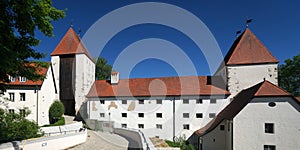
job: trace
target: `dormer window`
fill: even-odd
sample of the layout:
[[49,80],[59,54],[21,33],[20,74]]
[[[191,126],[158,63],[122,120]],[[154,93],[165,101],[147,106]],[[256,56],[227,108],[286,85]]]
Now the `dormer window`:
[[10,83],[11,82],[15,82],[16,78],[12,76],[9,76]]
[[19,80],[19,82],[26,82],[27,81],[26,77],[21,77],[20,75]]

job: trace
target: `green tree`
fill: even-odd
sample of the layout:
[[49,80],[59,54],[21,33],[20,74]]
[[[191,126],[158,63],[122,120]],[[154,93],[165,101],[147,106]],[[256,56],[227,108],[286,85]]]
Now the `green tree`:
[[112,68],[112,66],[108,64],[107,65],[107,60],[105,58],[101,57],[100,56],[97,60],[96,67],[96,74],[95,76],[97,80],[105,80],[109,79],[111,74]]
[[25,113],[16,113],[8,112],[0,108],[0,126],[1,130],[0,135],[0,143],[3,143],[12,141],[16,141],[38,137],[43,136],[43,134],[40,130],[40,128],[35,122],[27,120],[25,117],[29,115],[30,111],[26,107],[25,109]]
[[57,100],[55,101],[51,104],[51,105],[49,109],[49,120],[51,124],[55,123],[56,122],[62,118],[62,114],[63,116],[65,109],[64,111],[64,106],[61,101]]
[[293,57],[293,59],[289,59],[285,60],[285,64],[280,65],[279,68],[279,86],[291,93],[295,96],[300,96],[300,54],[298,55]]
[[[44,57],[44,54],[40,53],[33,49],[34,47],[38,45],[40,41],[36,38],[35,33],[39,31],[48,37],[53,36],[53,27],[51,22],[59,19],[64,17],[66,13],[62,10],[55,9],[52,5],[52,0],[1,0],[0,5],[0,32],[1,30],[0,39],[0,83],[9,82],[7,75],[16,76],[20,75],[25,77],[31,80],[36,80],[43,79],[44,76],[36,73],[37,66],[28,65],[29,59],[33,59],[37,60]],[[5,84],[0,84],[0,90],[5,90]]]

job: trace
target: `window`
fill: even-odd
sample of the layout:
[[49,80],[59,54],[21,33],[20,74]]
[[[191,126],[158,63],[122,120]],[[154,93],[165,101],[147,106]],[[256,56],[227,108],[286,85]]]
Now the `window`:
[[127,113],[122,113],[122,117],[125,118],[127,118]]
[[183,104],[189,104],[189,100],[187,99],[183,99]]
[[9,76],[10,83],[11,82],[15,82],[16,78],[15,77]]
[[196,99],[196,104],[202,104],[203,102],[203,100],[201,99]]
[[25,93],[20,93],[20,101],[25,101]]
[[265,123],[265,133],[272,133],[273,135],[274,131],[274,124],[272,123]]
[[122,100],[122,104],[127,104],[127,100]]
[[21,77],[20,75],[19,80],[19,82],[26,82],[26,77]]
[[210,103],[213,104],[217,103],[216,102],[216,99],[210,99]]
[[104,100],[100,100],[100,104],[105,104],[105,101]]
[[9,109],[9,111],[8,109],[9,113],[13,113],[14,115],[14,112],[15,114],[14,109]]
[[156,124],[156,128],[158,129],[162,129],[162,124]]
[[214,118],[215,117],[215,113],[209,113],[209,118]]
[[264,145],[264,150],[276,150],[276,146],[274,145]]
[[225,126],[224,125],[220,125],[220,130],[223,131],[225,130]]
[[183,118],[189,118],[189,113],[183,113]]
[[26,116],[25,111],[25,109],[20,109],[20,115],[24,117]]
[[13,93],[9,93],[9,100],[13,102],[14,102],[15,98],[15,94]]
[[121,124],[122,129],[123,128],[127,128],[127,124]]
[[196,118],[203,118],[203,114],[201,113],[196,113]]
[[138,113],[138,117],[143,118],[144,118],[144,113]]
[[156,118],[162,118],[162,113],[156,113]]
[[162,104],[162,99],[157,99],[156,102],[156,104]]
[[103,118],[105,117],[105,113],[100,113],[100,117]]
[[189,124],[183,124],[183,129],[189,130]]
[[139,104],[144,104],[144,100],[138,100],[139,102]]
[[138,124],[138,128],[143,129],[144,128],[144,124]]

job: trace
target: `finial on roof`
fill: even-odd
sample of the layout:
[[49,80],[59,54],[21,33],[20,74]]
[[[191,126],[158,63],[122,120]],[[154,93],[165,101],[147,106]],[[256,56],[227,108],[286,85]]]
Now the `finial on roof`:
[[251,23],[253,19],[247,19],[246,22],[246,28],[248,28],[249,23]]
[[82,28],[78,28],[78,35],[80,38],[81,29]]
[[72,19],[71,18],[70,24],[70,28],[73,28],[73,24],[74,20]]
[[236,31],[236,39],[237,39],[239,34],[241,33],[241,30],[237,30],[239,31]]

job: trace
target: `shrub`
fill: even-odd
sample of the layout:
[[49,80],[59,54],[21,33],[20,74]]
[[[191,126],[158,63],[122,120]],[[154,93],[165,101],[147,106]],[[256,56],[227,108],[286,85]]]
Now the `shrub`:
[[50,124],[52,124],[58,121],[62,118],[62,114],[63,115],[65,110],[64,109],[64,105],[59,100],[55,100],[57,101],[54,101],[51,105],[49,109],[49,120]]
[[56,122],[52,124],[44,125],[43,127],[57,126],[65,125],[65,118],[63,117],[61,117],[60,120],[59,120]]
[[27,120],[25,117],[28,115],[30,111],[27,109],[25,109],[25,115],[24,114],[16,113],[12,113],[5,111],[4,110],[0,108],[0,130],[1,128],[0,137],[0,143],[10,142],[11,141],[16,141],[38,137],[43,136],[43,134],[40,130],[40,127],[35,122]]

